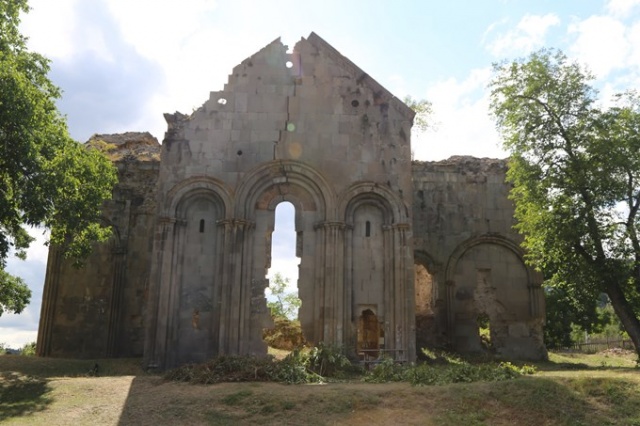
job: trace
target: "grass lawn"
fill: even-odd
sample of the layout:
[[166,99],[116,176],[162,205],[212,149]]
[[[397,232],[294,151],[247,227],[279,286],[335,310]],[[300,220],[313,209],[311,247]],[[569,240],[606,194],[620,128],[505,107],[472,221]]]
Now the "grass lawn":
[[[418,387],[403,383],[374,384],[357,381],[319,385],[286,385],[274,383],[226,383],[208,386],[169,382],[159,376],[143,373],[138,360],[64,360],[10,355],[0,356],[0,424],[83,425],[172,425],[177,424],[200,425],[270,424],[311,425],[338,424],[369,425],[403,424],[442,425],[640,425],[640,370],[636,369],[633,354],[611,352],[589,355],[570,353],[551,353],[550,362],[537,364],[538,372],[534,375],[501,382],[458,384]],[[100,367],[99,377],[88,377],[87,373],[97,361]]]

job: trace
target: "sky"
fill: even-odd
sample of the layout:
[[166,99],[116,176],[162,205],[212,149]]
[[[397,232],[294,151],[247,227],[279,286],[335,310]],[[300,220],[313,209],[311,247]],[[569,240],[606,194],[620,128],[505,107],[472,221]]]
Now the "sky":
[[[71,136],[84,143],[92,134],[148,130],[161,141],[167,126],[162,113],[191,112],[207,101],[210,91],[221,90],[234,66],[278,37],[290,47],[314,31],[398,97],[426,99],[433,103],[432,130],[411,137],[415,160],[441,160],[453,155],[472,155],[478,157],[505,157],[492,119],[488,113],[488,83],[491,78],[492,63],[526,57],[529,53],[544,47],[560,48],[571,58],[591,68],[604,106],[617,92],[640,87],[640,0],[450,0],[446,1],[404,0],[387,1],[375,0],[297,0],[30,0],[31,12],[22,18],[21,30],[29,39],[29,47],[51,59],[50,77],[64,92],[58,106],[67,119]],[[33,292],[31,305],[21,314],[0,316],[0,342],[15,348],[36,340],[47,253],[42,230],[31,231],[38,239],[29,251],[27,261],[9,259],[7,271],[25,278]],[[284,259],[283,253],[293,253],[292,209],[283,203],[277,209],[272,271],[281,271],[295,282],[295,259]]]

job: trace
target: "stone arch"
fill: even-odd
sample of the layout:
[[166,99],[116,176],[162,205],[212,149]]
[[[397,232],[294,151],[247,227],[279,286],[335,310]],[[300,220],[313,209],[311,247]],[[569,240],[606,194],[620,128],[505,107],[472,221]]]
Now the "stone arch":
[[176,260],[171,276],[167,281],[170,294],[169,309],[171,319],[167,339],[178,348],[169,355],[168,365],[181,364],[187,362],[200,362],[220,352],[219,341],[221,322],[222,285],[221,278],[224,253],[223,247],[224,231],[220,224],[227,217],[230,200],[226,191],[211,178],[194,178],[175,186],[166,211],[175,219],[174,237],[171,246],[171,258]]
[[[490,344],[492,349],[505,356],[511,356],[508,351],[518,348],[538,348],[542,343],[539,337],[540,315],[538,308],[541,296],[540,288],[541,276],[526,265],[524,261],[524,252],[515,242],[501,235],[495,234],[486,234],[465,241],[455,249],[449,259],[445,270],[446,290],[447,327],[449,336],[457,350],[474,352],[483,350],[483,346],[479,333],[479,328],[488,326],[490,333]],[[526,352],[530,349],[521,349]]]
[[296,211],[317,211],[321,220],[327,220],[331,214],[331,209],[335,202],[335,196],[331,188],[322,175],[310,166],[302,162],[290,160],[279,160],[263,164],[247,174],[238,187],[236,195],[235,217],[250,220],[255,220],[255,209],[261,207],[266,210],[282,201],[290,201],[296,207]]
[[421,357],[421,349],[425,347],[433,347],[440,343],[440,332],[444,328],[440,317],[445,301],[439,296],[444,294],[440,277],[441,267],[431,255],[425,251],[421,250],[414,250],[414,279],[415,301],[415,323],[417,356]]
[[350,187],[340,195],[337,205],[338,214],[343,216],[346,223],[349,223],[355,209],[363,203],[368,203],[377,205],[385,214],[385,220],[387,225],[405,223],[408,221],[408,208],[396,194],[387,187],[371,182],[358,182]]
[[414,260],[416,264],[421,264],[427,269],[430,274],[435,274],[441,271],[442,267],[440,263],[436,261],[434,257],[430,255],[427,251],[421,250],[414,250]]
[[[482,244],[495,244],[503,247],[514,253],[524,265],[524,250],[516,243],[508,238],[498,234],[485,234],[480,236],[471,238],[458,245],[449,257],[445,270],[445,282],[448,283],[452,280],[458,262],[467,251],[473,247]],[[526,266],[529,284],[542,284],[539,275]]]
[[[414,250],[414,267],[421,266],[425,268],[426,272],[430,275],[432,282],[432,291],[429,298],[432,303],[432,308],[435,308],[439,295],[444,294],[442,286],[438,277],[441,271],[441,266],[429,253],[423,250]],[[416,299],[420,289],[416,286]],[[415,302],[418,302],[417,298]]]
[[345,341],[347,345],[358,347],[358,331],[361,312],[368,309],[375,313],[375,318],[379,322],[380,350],[389,351],[390,356],[402,356],[397,350],[403,347],[409,347],[413,358],[416,347],[412,329],[414,324],[413,269],[412,252],[409,241],[410,227],[406,206],[396,194],[385,186],[367,182],[357,182],[341,194],[337,207],[340,216],[344,221],[345,231],[344,250],[345,324],[350,324]]
[[[305,163],[289,160],[279,160],[264,164],[249,172],[239,184],[235,199],[234,218],[251,223],[251,229],[245,235],[245,248],[242,263],[246,265],[247,280],[251,282],[251,293],[264,295],[264,289],[268,284],[266,274],[271,261],[271,235],[274,229],[275,209],[280,202],[287,201],[293,204],[295,209],[296,255],[300,260],[298,267],[298,291],[302,304],[299,310],[299,317],[305,336],[312,341],[320,341],[322,325],[318,319],[322,304],[319,299],[324,281],[324,273],[326,262],[324,258],[322,226],[334,212],[335,196],[331,187],[320,173]],[[251,314],[255,317],[253,329],[263,328],[270,319],[265,310],[264,314]]]
[[224,218],[228,218],[233,209],[233,200],[230,189],[221,181],[215,178],[207,176],[195,176],[190,178],[186,179],[172,187],[167,193],[163,203],[161,216],[170,217],[176,217],[181,205],[184,206],[186,201],[191,198],[201,196],[216,196],[223,207],[224,214]]

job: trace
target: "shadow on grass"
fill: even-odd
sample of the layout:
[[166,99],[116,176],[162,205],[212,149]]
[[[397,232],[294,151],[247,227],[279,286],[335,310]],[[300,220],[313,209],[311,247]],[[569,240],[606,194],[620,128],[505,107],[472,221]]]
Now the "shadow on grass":
[[510,424],[527,425],[552,424],[557,425],[604,425],[609,424],[640,425],[640,390],[637,382],[631,380],[608,378],[594,379],[586,377],[561,379],[555,378],[528,377],[518,380],[473,385],[451,386],[446,387],[446,395],[441,396],[447,402],[433,415],[437,425],[477,425],[504,424],[504,419],[508,417]]
[[43,410],[53,401],[47,395],[51,390],[46,379],[23,375],[13,372],[5,372],[0,377],[0,422],[15,417],[19,417]]
[[[609,424],[640,425],[640,384],[635,378],[547,377],[527,376],[512,381],[461,383],[440,386],[402,387],[396,384],[335,383],[327,386],[281,385],[270,383],[229,383],[213,385],[193,385],[165,381],[159,377],[134,378],[119,421],[119,425],[138,424],[208,424],[221,425],[244,424],[290,424],[295,425],[348,424],[354,419],[367,419],[372,425],[389,423],[388,413],[402,412],[415,424],[473,425],[513,424],[531,426],[543,424],[564,425],[604,425]],[[299,386],[300,392],[290,391]]]
[[[15,356],[4,355],[0,357],[0,371],[10,371],[25,375],[44,378],[61,377],[85,377],[90,375],[105,376],[116,376],[145,375],[141,367],[141,359],[137,358],[119,359],[78,359],[46,358],[34,356]],[[97,364],[98,366],[97,372],[93,370]]]

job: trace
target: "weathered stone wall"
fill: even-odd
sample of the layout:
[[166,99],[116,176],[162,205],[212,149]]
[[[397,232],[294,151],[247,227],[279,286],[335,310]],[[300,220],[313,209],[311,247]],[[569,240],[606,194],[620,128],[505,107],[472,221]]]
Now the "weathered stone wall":
[[144,343],[144,311],[149,272],[152,237],[155,221],[156,199],[155,188],[158,172],[160,144],[149,133],[127,133],[120,135],[96,135],[88,142],[89,146],[103,150],[114,162],[118,170],[119,182],[113,190],[113,199],[105,205],[103,222],[112,228],[114,234],[108,243],[96,245],[95,250],[80,269],[73,267],[71,260],[64,259],[54,247],[50,250],[46,277],[37,347],[39,355],[68,357],[142,356]]
[[[410,169],[410,130],[414,112],[315,34],[299,41],[290,54],[278,39],[236,67],[223,91],[211,93],[209,100],[191,115],[166,115],[169,126],[162,148],[162,161],[158,187],[160,224],[156,233],[152,276],[152,307],[146,355],[150,364],[169,366],[220,354],[265,354],[262,329],[271,325],[264,298],[275,209],[279,202],[290,201],[296,209],[297,255],[301,258],[298,283],[301,301],[300,318],[305,336],[310,342],[324,342],[357,347],[360,316],[369,309],[381,331],[372,342],[410,359],[415,355],[413,336],[413,261],[411,247],[410,209],[412,193]],[[206,255],[197,235],[210,231]],[[211,270],[205,273],[197,266],[212,260]],[[202,351],[174,349],[198,346]]]
[[418,340],[451,345],[461,352],[478,351],[482,349],[479,333],[479,317],[488,316],[493,349],[504,356],[537,359],[545,357],[546,353],[542,339],[542,326],[544,314],[540,275],[526,266],[523,261],[523,253],[519,245],[521,238],[514,230],[513,205],[508,198],[510,187],[505,181],[507,165],[505,160],[454,157],[440,162],[414,162],[412,167],[414,184],[414,242],[416,262],[427,269],[433,283],[431,287],[433,312],[430,319],[418,318],[433,325],[426,336],[421,328],[417,328]]
[[295,206],[296,254],[300,259],[298,287],[301,300],[300,320],[307,341],[342,345],[361,358],[376,357],[383,351],[401,360],[413,360],[420,347],[447,345],[465,353],[483,350],[479,329],[481,322],[488,322],[493,350],[506,357],[539,359],[546,357],[541,331],[544,309],[540,275],[525,266],[518,236],[513,230],[513,208],[505,181],[506,161],[455,156],[443,162],[410,162],[410,132],[414,112],[314,33],[298,42],[290,54],[278,39],[236,67],[222,91],[211,93],[209,99],[191,115],[167,114],[168,129],[162,147],[149,134],[98,135],[90,143],[107,152],[118,167],[120,181],[105,208],[105,222],[114,228],[114,236],[108,244],[99,245],[84,269],[75,270],[54,249],[50,250],[37,348],[41,355],[91,357],[144,355],[146,365],[165,368],[222,354],[260,355],[267,353],[261,331],[271,325],[264,297],[276,205],[286,200]]

